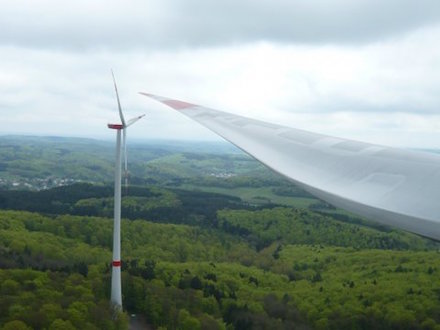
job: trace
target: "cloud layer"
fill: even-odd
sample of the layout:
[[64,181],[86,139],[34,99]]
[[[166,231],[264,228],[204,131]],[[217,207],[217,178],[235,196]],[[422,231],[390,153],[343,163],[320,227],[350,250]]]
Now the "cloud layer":
[[113,49],[134,48],[148,50],[159,48],[206,47],[266,41],[284,43],[318,44],[323,43],[357,45],[393,37],[440,21],[440,3],[436,0],[356,0],[336,0],[332,1],[322,0],[257,0],[226,0],[222,1],[178,0],[132,0],[126,1],[106,0],[65,2],[53,0],[38,1],[16,0],[3,5],[0,14],[0,43],[11,46],[81,50],[105,48]]
[[17,1],[2,5],[0,14],[0,110],[3,115],[4,133],[42,134],[114,138],[104,124],[117,119],[116,105],[111,82],[110,67],[115,70],[123,103],[128,117],[147,112],[146,121],[133,127],[129,135],[139,138],[216,139],[214,135],[187,119],[137,94],[140,90],[165,95],[256,118],[329,134],[379,143],[404,146],[439,147],[440,109],[440,48],[437,44],[440,37],[440,2],[424,0],[356,1],[337,0],[331,2],[320,0],[198,1],[194,0],[178,1],[78,1],[68,4],[57,1]]

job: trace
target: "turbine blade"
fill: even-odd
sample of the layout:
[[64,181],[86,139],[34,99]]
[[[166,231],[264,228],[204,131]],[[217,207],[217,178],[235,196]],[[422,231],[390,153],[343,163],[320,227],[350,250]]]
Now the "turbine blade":
[[131,119],[127,121],[126,125],[124,126],[128,127],[135,123],[136,122],[140,119],[144,117],[146,115],[144,114],[142,115],[141,115],[137,117]]
[[117,99],[119,114],[121,121],[124,127],[125,127],[126,124],[125,121],[122,111],[122,110],[119,97],[117,86],[115,78],[113,71],[112,69],[111,71],[112,75]]

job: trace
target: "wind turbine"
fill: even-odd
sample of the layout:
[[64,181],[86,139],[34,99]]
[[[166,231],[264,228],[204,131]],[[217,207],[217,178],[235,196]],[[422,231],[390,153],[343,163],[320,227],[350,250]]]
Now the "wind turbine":
[[[113,240],[112,280],[111,291],[111,304],[117,309],[122,310],[121,277],[120,241],[121,204],[121,154],[123,149],[124,157],[124,164],[125,186],[128,182],[127,157],[126,142],[127,128],[146,115],[139,116],[129,120],[126,122],[123,115],[117,88],[116,81],[113,72],[111,70],[118,106],[119,114],[121,122],[120,124],[108,124],[108,128],[117,130],[116,141],[116,156],[115,173],[114,196],[114,217]],[[122,149],[121,146],[121,129],[123,134],[122,145]]]

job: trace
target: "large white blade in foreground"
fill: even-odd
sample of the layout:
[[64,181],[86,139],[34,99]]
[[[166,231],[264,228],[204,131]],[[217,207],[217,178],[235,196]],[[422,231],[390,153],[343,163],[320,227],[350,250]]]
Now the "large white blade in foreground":
[[177,110],[223,137],[277,172],[285,176],[314,195],[334,205],[364,216],[373,220],[439,240],[440,234],[440,155],[430,153],[410,151],[375,145],[332,137],[259,121],[188,103],[145,93],[141,93]]

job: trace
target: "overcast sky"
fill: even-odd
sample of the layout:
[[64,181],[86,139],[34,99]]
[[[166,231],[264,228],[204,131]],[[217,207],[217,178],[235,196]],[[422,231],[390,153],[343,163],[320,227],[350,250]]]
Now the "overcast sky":
[[436,0],[252,0],[163,0],[103,1],[15,0],[0,2],[0,109],[2,116],[2,134],[26,134],[76,136],[109,139],[115,134],[105,127],[108,122],[117,121],[117,108],[111,79],[110,68],[115,72],[126,117],[146,113],[147,117],[129,130],[129,137],[133,139],[167,138],[178,139],[215,140],[216,136],[183,116],[137,93],[143,91],[178,99],[250,117],[322,133],[387,145],[409,147],[440,148],[440,1]]

